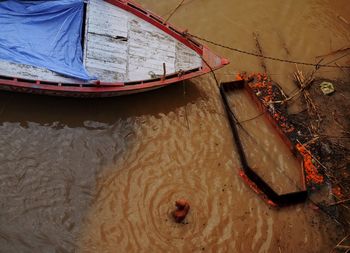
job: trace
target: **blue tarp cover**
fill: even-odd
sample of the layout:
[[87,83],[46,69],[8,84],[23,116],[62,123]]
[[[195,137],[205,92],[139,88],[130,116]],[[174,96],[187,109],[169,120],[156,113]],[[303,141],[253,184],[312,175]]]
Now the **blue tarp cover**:
[[84,80],[89,80],[93,79],[85,69],[83,65],[81,40],[83,16],[83,0],[63,0],[41,1],[30,1],[9,0],[5,1],[0,1],[0,59],[12,62],[26,64],[46,68],[64,75]]

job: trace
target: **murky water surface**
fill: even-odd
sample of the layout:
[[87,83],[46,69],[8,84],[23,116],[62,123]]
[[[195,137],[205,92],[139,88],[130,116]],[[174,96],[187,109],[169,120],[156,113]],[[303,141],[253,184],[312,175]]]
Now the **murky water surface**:
[[[314,211],[306,204],[280,209],[271,209],[246,186],[238,175],[239,162],[217,88],[212,78],[208,75],[188,82],[153,92],[127,97],[99,100],[79,100],[6,93],[0,94],[0,252],[214,252],[329,252],[337,236],[334,222],[318,211]],[[193,33],[230,46],[256,51],[253,32],[257,33],[264,53],[272,56],[316,62],[315,56],[324,54],[350,44],[350,26],[343,19],[350,21],[350,6],[347,0],[249,1],[215,0],[187,0],[184,5],[171,19],[175,25],[188,28]],[[258,165],[261,158],[267,167],[274,167],[274,162],[287,173],[289,166],[298,167],[289,157],[288,152],[278,147],[278,142],[262,139],[260,145],[251,145],[250,154]],[[263,71],[261,60],[212,47],[215,51],[229,58],[233,63],[218,73],[219,80],[229,80],[236,71]],[[288,93],[296,88],[290,79],[295,66],[267,61],[266,68]],[[169,215],[177,198],[187,198],[192,205],[187,224],[175,224]],[[140,4],[166,17],[179,1],[142,0]],[[319,75],[341,78],[344,73],[337,69],[320,69]],[[263,147],[271,149],[276,157],[270,162],[267,156],[257,156]],[[250,121],[245,126],[259,136],[259,125]],[[240,108],[242,119],[249,115],[241,101]],[[266,128],[260,135],[266,139]],[[349,61],[346,57],[339,65]],[[272,181],[278,182],[277,178],[270,177]]]

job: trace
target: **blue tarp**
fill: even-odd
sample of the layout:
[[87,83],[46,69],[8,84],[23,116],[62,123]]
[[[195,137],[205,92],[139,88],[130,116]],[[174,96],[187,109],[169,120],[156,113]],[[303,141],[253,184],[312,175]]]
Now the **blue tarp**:
[[94,79],[85,69],[83,65],[81,40],[83,17],[83,0],[63,0],[41,1],[30,1],[9,0],[5,1],[0,1],[0,59],[8,61],[36,66],[46,68],[64,75],[84,80],[89,80]]

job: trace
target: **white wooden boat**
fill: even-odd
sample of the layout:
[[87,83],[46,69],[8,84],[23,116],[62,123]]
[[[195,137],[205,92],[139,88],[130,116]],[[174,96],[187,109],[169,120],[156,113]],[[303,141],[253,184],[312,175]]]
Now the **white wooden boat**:
[[85,7],[83,46],[83,62],[86,69],[90,74],[96,76],[97,80],[88,81],[67,77],[43,68],[0,60],[0,89],[12,91],[64,96],[87,97],[95,97],[114,96],[141,92],[158,88],[207,73],[228,64],[227,60],[216,55],[205,46],[194,40],[184,32],[167,23],[160,17],[144,9],[136,3],[126,0],[90,0]]

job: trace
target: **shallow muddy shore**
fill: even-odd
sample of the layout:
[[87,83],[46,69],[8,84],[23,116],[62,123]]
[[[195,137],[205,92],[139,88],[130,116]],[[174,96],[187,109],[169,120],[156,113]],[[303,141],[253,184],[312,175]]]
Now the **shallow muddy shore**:
[[[318,166],[321,174],[325,177],[325,182],[327,190],[321,190],[322,186],[314,186],[315,190],[315,194],[310,196],[320,203],[323,210],[327,212],[344,225],[344,229],[349,233],[350,225],[350,217],[348,197],[350,196],[350,143],[349,141],[350,135],[349,131],[350,127],[349,123],[350,113],[348,109],[350,106],[350,80],[336,80],[316,79],[310,89],[310,93],[320,115],[321,121],[317,122],[308,114],[306,109],[296,114],[290,115],[292,122],[305,133],[304,140],[308,145],[320,162]],[[324,95],[319,86],[324,81],[332,83],[335,89],[334,93],[330,95]],[[318,130],[316,136],[311,133],[311,124],[319,124]]]

